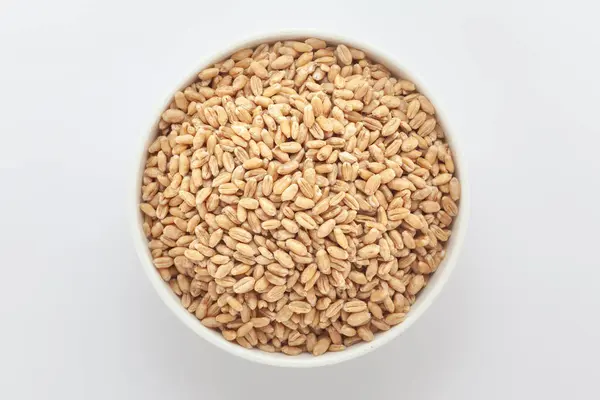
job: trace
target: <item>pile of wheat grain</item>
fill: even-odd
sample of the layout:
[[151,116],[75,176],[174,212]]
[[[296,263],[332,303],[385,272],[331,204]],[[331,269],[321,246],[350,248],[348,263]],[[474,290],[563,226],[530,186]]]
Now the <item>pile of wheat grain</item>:
[[149,147],[142,187],[144,225],[155,266],[181,300],[183,306],[208,327],[220,330],[225,339],[249,348],[295,355],[307,350],[315,355],[341,350],[359,341],[371,341],[376,334],[402,322],[418,294],[443,259],[452,221],[457,214],[460,189],[451,152],[436,118],[435,108],[410,81],[395,77],[382,65],[371,62],[362,51],[342,45],[333,46],[312,37],[304,41],[283,41],[237,51],[225,60],[198,73],[199,80],[175,94],[171,105],[162,115],[156,140]]

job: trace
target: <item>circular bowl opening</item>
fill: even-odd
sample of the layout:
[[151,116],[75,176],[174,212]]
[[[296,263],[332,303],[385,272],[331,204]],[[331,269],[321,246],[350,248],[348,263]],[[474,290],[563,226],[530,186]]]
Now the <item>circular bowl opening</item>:
[[[375,47],[348,37],[339,37],[311,32],[295,32],[286,34],[263,35],[239,42],[219,54],[204,59],[193,72],[169,93],[162,107],[151,114],[148,123],[144,128],[138,148],[139,152],[135,160],[134,181],[128,200],[127,211],[132,216],[130,221],[135,247],[145,272],[159,296],[170,309],[187,327],[212,344],[236,356],[259,363],[284,367],[314,367],[334,364],[362,356],[384,345],[400,335],[417,321],[435,299],[447,281],[456,264],[466,231],[469,207],[469,189],[464,158],[460,144],[457,140],[445,114],[443,106],[415,74],[409,71],[399,62]],[[161,113],[169,106],[174,92],[184,88],[197,79],[197,73],[212,64],[243,48],[254,47],[260,44],[286,40],[303,39],[314,36],[333,44],[342,43],[364,51],[370,59],[386,66],[393,75],[411,80],[422,94],[429,98],[436,108],[436,115],[446,134],[446,139],[452,149],[456,168],[456,176],[460,179],[462,191],[460,202],[460,211],[452,224],[452,235],[446,246],[446,256],[442,261],[436,272],[432,274],[427,286],[422,290],[402,323],[385,332],[377,333],[373,341],[355,344],[340,352],[329,352],[317,357],[307,353],[291,356],[280,353],[270,353],[255,349],[247,349],[224,339],[220,333],[202,325],[198,319],[181,305],[180,300],[162,279],[153,264],[142,227],[143,220],[139,209],[139,205],[143,172],[149,144],[156,138]]]

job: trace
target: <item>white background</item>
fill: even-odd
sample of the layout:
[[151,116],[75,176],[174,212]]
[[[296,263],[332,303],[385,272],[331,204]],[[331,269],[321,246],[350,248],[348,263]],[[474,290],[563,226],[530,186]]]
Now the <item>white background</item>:
[[[0,399],[367,399],[598,399],[600,344],[599,171],[600,39],[599,8],[590,1],[357,1],[178,1],[4,0],[0,2],[0,268]],[[205,58],[251,34],[276,32],[290,28],[311,28],[368,42],[391,54],[420,75],[445,108],[468,159],[472,190],[471,224],[456,272],[435,304],[406,334],[372,354],[337,366],[308,370],[276,369],[238,359],[211,346],[182,325],[161,302],[144,275],[132,247],[124,204],[141,131],[169,92]]]

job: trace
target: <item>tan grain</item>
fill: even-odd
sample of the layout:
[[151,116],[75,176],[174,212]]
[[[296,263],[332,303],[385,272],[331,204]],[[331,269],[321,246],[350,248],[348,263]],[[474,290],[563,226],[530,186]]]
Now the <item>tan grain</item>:
[[369,322],[371,318],[371,314],[370,313],[366,311],[362,311],[362,312],[353,313],[348,317],[347,322],[350,326],[355,327],[357,327],[365,324]]

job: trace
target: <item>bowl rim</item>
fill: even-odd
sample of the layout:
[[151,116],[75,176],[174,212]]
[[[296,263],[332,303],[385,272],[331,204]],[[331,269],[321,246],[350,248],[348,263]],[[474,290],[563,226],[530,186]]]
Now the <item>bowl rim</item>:
[[[262,33],[252,35],[231,45],[216,54],[202,57],[193,70],[167,93],[159,109],[151,114],[149,123],[144,124],[144,130],[136,142],[138,155],[133,161],[133,182],[127,201],[127,214],[131,228],[135,249],[146,275],[159,296],[169,309],[190,329],[213,345],[231,354],[253,362],[282,367],[316,367],[335,364],[362,356],[383,346],[399,336],[412,326],[425,312],[437,297],[447,282],[456,265],[466,232],[469,218],[470,196],[466,162],[462,147],[445,113],[445,108],[438,99],[430,93],[420,77],[393,56],[377,47],[347,35],[340,35],[306,30],[290,30],[283,33]],[[411,80],[417,87],[436,107],[436,116],[443,126],[447,140],[453,151],[456,167],[456,175],[460,177],[461,187],[461,196],[458,215],[453,222],[452,235],[446,248],[447,254],[403,322],[386,332],[378,333],[373,341],[358,343],[340,352],[330,352],[317,357],[307,354],[296,356],[290,356],[279,353],[270,353],[255,349],[247,349],[224,339],[219,333],[203,326],[197,318],[181,306],[179,299],[162,279],[153,264],[142,227],[143,220],[139,207],[143,171],[147,155],[146,148],[156,136],[156,129],[161,113],[170,105],[174,91],[185,87],[197,79],[197,73],[208,66],[223,59],[239,49],[256,46],[260,44],[309,37],[316,37],[331,43],[343,43],[364,51],[372,59],[384,65],[395,75]]]

